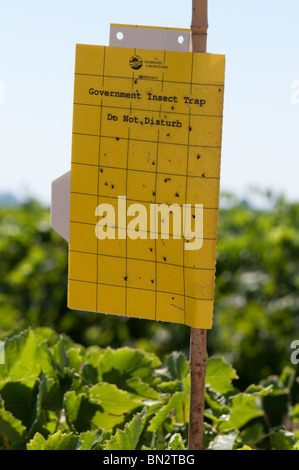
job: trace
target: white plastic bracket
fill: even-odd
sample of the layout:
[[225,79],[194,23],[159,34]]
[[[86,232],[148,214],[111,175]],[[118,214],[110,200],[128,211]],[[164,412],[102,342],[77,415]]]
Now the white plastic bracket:
[[52,182],[51,189],[51,219],[50,224],[53,229],[58,233],[69,243],[70,208],[70,201],[71,179],[71,170],[63,175]]
[[138,26],[122,25],[112,24],[110,27],[110,35],[109,46],[144,49],[163,50],[179,52],[189,52],[190,36],[190,30],[185,29],[163,28],[159,28]]

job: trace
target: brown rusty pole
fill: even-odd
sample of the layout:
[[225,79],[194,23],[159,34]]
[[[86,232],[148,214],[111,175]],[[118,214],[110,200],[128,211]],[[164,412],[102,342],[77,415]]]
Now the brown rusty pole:
[[[190,401],[189,431],[188,442],[188,450],[203,450],[203,445],[204,406],[205,380],[207,362],[206,359],[207,331],[202,329],[191,328],[190,343],[190,372],[191,378]],[[207,43],[208,16],[207,14],[208,0],[192,0],[191,46],[192,52],[206,53]]]

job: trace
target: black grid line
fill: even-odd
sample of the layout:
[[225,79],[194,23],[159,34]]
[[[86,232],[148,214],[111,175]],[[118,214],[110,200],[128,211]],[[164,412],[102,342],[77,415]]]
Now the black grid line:
[[[97,175],[97,205],[99,205],[99,169],[98,168],[98,170]],[[100,168],[100,164],[101,146],[101,136],[99,139],[98,158],[98,167]],[[96,288],[96,311],[98,308],[98,291]],[[96,269],[97,283],[99,279],[99,271],[98,262],[97,264],[97,271]],[[100,123],[100,133],[101,135],[102,117],[102,110],[101,108]],[[97,253],[98,255],[99,247],[99,240],[97,237]]]
[[[153,204],[154,202],[147,200],[142,200],[136,199],[126,198],[127,201],[130,201],[138,203],[147,204]],[[95,194],[72,191],[71,191],[71,194],[76,194],[80,195],[93,196],[95,197],[99,195]],[[118,196],[112,196],[101,194],[99,196],[105,198],[113,199],[117,200],[118,198]],[[218,205],[217,207],[204,207],[204,210],[219,210],[219,209]],[[163,202],[157,202],[157,204],[166,204],[165,201]],[[175,202],[171,203],[168,204],[175,204]],[[193,203],[188,203],[191,204]]]
[[[155,319],[156,321],[157,311],[157,290],[158,284],[157,286],[158,281],[157,264],[157,240],[155,237],[154,241],[155,245]],[[157,190],[157,177],[158,175],[157,170],[158,166],[159,150],[159,146],[160,132],[158,129],[157,142],[156,155],[155,176],[155,192],[154,199],[156,204]],[[157,232],[157,227],[155,227],[155,231]],[[155,218],[155,224],[156,222],[156,216]],[[160,107],[160,112],[161,110],[161,105]]]
[[[91,227],[95,227],[93,226],[97,225],[89,222],[84,222],[76,220],[70,220],[70,223],[73,223],[81,225],[86,225]],[[211,241],[217,240],[217,238],[203,237],[198,237],[194,236],[192,239],[196,240]],[[152,233],[156,235],[168,235],[167,233],[161,232],[160,231],[156,232],[147,231],[146,233],[150,234]],[[116,225],[112,225],[114,226],[107,226],[107,228],[119,229],[123,229],[126,227],[119,227]],[[179,240],[177,239],[173,239],[172,236],[174,235],[169,234],[169,238],[161,238],[164,240]],[[149,240],[155,240],[155,238],[149,238]],[[140,230],[140,232],[146,232],[141,230]],[[128,230],[127,227],[126,230]],[[144,239],[139,239],[142,240]]]
[[[127,160],[126,179],[126,193],[127,195],[128,181],[128,162],[129,158],[130,138],[130,128],[129,126],[128,133],[127,152]],[[127,264],[128,256],[128,250],[127,235],[126,237],[126,276],[125,283],[126,281],[126,286],[127,288],[128,272],[128,262]],[[125,296],[125,316],[127,316],[127,306],[128,300],[127,289],[126,287]],[[126,198],[126,213],[127,215],[128,207],[128,203]]]
[[[75,75],[90,76],[98,77],[102,78],[131,80],[132,78],[128,76],[117,76],[111,75],[91,74],[79,72],[75,72]],[[193,82],[192,85],[197,86],[213,87],[224,88],[224,84],[222,83],[205,83]],[[165,85],[166,83],[175,84],[190,85],[190,82],[180,81],[176,81],[166,80],[164,79],[163,81]],[[153,79],[149,78],[143,78],[143,75],[142,78],[138,77],[135,77],[140,81],[153,81]],[[157,83],[162,82],[162,78],[160,79],[158,78],[154,80],[156,84]]]
[[[164,86],[164,73],[163,71],[162,77],[161,90],[161,94],[163,92]],[[165,57],[164,59],[164,64],[165,62]]]
[[[153,260],[151,260],[143,258],[139,258],[129,257],[128,255],[127,259],[130,260],[135,261],[139,261],[151,263],[155,263],[163,265],[167,265],[181,268],[184,265],[180,264],[177,264],[165,261]],[[93,255],[98,257],[101,256],[114,258],[121,259],[125,259],[125,256],[115,255],[104,253],[97,253],[91,252],[72,249],[69,250],[70,253],[78,253],[82,254]],[[199,271],[213,271],[216,269],[214,268],[206,268],[190,266],[185,265],[186,269],[189,269]],[[215,240],[212,241],[216,241],[216,238]]]
[[[145,291],[154,292],[154,289],[149,289],[142,287],[143,288],[115,284],[100,282],[96,283],[96,282],[89,281],[78,279],[74,279],[70,278],[69,280],[72,281],[79,282],[96,285],[99,286],[101,285],[106,286],[117,287],[127,289],[138,290]],[[166,294],[175,295],[179,296],[184,297],[184,296],[191,299],[203,301],[213,301],[213,299],[207,298],[200,298],[171,291],[164,291],[158,290],[157,293],[162,294]]]
[[[157,109],[150,109],[138,108],[126,106],[104,105],[99,104],[87,103],[74,102],[73,104],[77,106],[97,107],[101,107],[111,109],[127,110],[131,110],[137,112],[157,113],[160,111]],[[210,118],[216,118],[223,119],[223,115],[200,114],[193,113],[191,113],[191,116],[195,117]],[[162,112],[164,113],[177,115],[184,116],[189,116],[189,113],[178,112],[170,110],[163,109]]]
[[[183,249],[183,273],[184,293],[184,324],[186,321],[186,304],[185,299],[186,289],[185,264],[185,254]],[[191,118],[189,112],[189,125],[188,140],[187,157],[187,161],[186,174],[188,174],[189,158],[189,152],[190,132],[190,124]],[[186,205],[187,198],[188,178],[186,178],[185,195],[185,203]],[[186,223],[184,219],[184,228]],[[191,80],[191,88],[192,86],[192,78]],[[185,212],[185,216],[186,218],[186,214]],[[192,57],[193,59],[193,54]]]
[[[210,176],[194,175],[190,175],[186,174],[186,175],[179,173],[175,173],[156,171],[144,170],[132,168],[120,167],[116,167],[105,165],[100,165],[100,168],[112,169],[135,172],[154,174],[169,176],[176,176],[186,178],[198,178],[203,180],[204,179],[208,180],[209,179],[213,179],[220,180],[220,176]],[[99,166],[98,164],[94,164],[81,162],[72,162],[72,164],[76,165],[80,165],[97,167]]]
[[[163,237],[162,240],[179,240],[177,239],[173,239],[173,234],[168,234],[163,232],[157,231],[159,232],[153,231],[146,231],[140,230],[140,232],[151,234],[152,233],[156,235],[169,235],[169,238]],[[77,220],[70,220],[70,223],[73,223],[81,225],[86,225],[91,227],[95,227],[93,226],[97,225],[89,222],[85,222]],[[210,241],[217,240],[217,238],[203,237],[197,237],[195,236],[191,239],[198,240],[205,240]],[[119,229],[123,229],[126,228],[127,231],[129,229],[125,227],[119,227],[116,224],[112,226],[107,226],[107,228]],[[149,238],[149,240],[155,240],[155,238]],[[145,239],[141,239],[139,240],[143,240]],[[133,229],[132,232],[134,232]]]
[[[82,133],[78,132],[73,132],[73,135],[81,135],[93,137],[98,137],[114,139],[116,138],[115,136],[111,136],[95,134]],[[200,145],[196,145],[190,144],[189,147],[200,148],[205,148],[210,149],[208,148],[215,149],[221,149],[221,146]],[[188,144],[173,142],[160,141],[160,144],[172,145],[188,147]],[[148,143],[156,143],[156,140],[137,139],[131,138],[130,140],[132,141]],[[118,137],[119,140],[127,140],[127,138],[125,137]]]
[[[165,235],[165,236],[169,235],[170,236],[174,234],[159,231],[158,232],[149,230],[144,230],[140,229],[139,232],[151,234],[151,233],[159,235]],[[70,222],[79,224],[91,226],[95,226],[97,224],[90,222],[86,222],[81,220],[77,220],[71,219]],[[125,227],[119,226],[116,224],[111,225],[108,225],[107,228],[119,229],[123,229],[125,228],[129,231],[135,232],[133,231],[135,230]],[[204,239],[202,240],[209,239],[213,239],[215,238],[197,237],[192,237],[195,239]],[[218,213],[218,209],[213,208],[215,209],[208,209],[211,210],[216,210]],[[105,196],[99,196],[102,197],[107,197]],[[97,197],[96,195],[93,197]],[[184,238],[183,236],[180,238]],[[163,239],[167,239],[166,237]],[[77,193],[72,193],[75,194]]]

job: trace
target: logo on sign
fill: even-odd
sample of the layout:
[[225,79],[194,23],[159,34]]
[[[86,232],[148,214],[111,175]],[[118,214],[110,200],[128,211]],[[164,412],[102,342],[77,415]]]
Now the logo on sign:
[[137,70],[138,70],[142,67],[143,63],[143,59],[139,56],[136,55],[132,56],[129,63],[132,69]]

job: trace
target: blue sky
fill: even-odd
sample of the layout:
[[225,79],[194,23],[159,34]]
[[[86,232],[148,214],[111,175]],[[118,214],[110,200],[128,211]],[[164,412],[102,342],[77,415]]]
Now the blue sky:
[[[133,24],[189,28],[191,20],[191,0],[152,0],[148,3],[137,0],[42,0],[0,0],[0,101],[3,96],[1,89],[5,88],[5,101],[0,104],[0,192],[9,191],[21,196],[30,194],[49,204],[51,192],[51,181],[70,169],[74,59],[76,43],[108,45],[110,23]],[[226,54],[226,76],[221,179],[221,189],[243,195],[253,186],[285,194],[288,199],[299,200],[299,91],[299,41],[298,23],[299,13],[299,0],[209,0],[209,19],[208,52]]]

